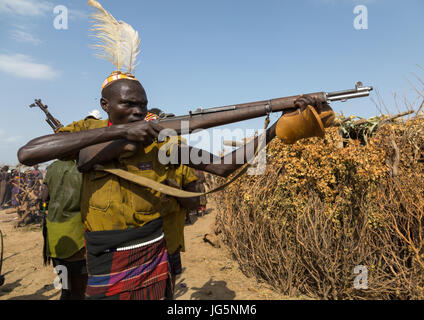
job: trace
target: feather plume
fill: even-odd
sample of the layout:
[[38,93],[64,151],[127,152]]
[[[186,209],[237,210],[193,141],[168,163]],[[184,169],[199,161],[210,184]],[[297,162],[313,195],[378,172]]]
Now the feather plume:
[[109,61],[116,66],[118,70],[126,68],[128,73],[132,73],[136,65],[136,58],[139,53],[140,39],[138,35],[138,32],[133,29],[132,26],[122,21],[117,21],[109,12],[104,9],[98,1],[94,0],[89,0],[88,4],[96,8],[97,12],[93,14],[94,24],[92,29],[95,33],[95,37],[99,40],[99,44],[93,45],[102,51],[97,55],[103,59]]

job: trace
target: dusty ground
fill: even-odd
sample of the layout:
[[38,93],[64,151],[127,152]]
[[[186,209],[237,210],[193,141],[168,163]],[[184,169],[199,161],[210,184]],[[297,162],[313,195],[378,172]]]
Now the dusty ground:
[[[186,242],[186,252],[182,254],[183,273],[176,280],[175,299],[194,300],[220,299],[225,300],[248,300],[261,299],[270,300],[287,298],[276,293],[262,284],[258,284],[254,279],[245,277],[239,269],[238,265],[231,257],[224,244],[220,248],[216,248],[203,240],[204,234],[213,234],[213,227],[215,220],[215,212],[210,208],[209,213],[202,217],[192,216],[193,224],[186,226],[185,232]],[[0,300],[17,299],[25,300],[29,299],[54,300],[59,298],[60,292],[54,288],[53,283],[56,276],[51,266],[44,266],[42,260],[42,237],[41,228],[34,226],[15,229],[13,225],[17,214],[6,214],[0,210],[0,226],[4,239],[4,255],[2,273],[5,277],[5,283],[0,288]]]

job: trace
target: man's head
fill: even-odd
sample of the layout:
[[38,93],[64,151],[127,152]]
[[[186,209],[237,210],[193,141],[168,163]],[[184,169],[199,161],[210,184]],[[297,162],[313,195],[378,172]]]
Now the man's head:
[[148,100],[145,91],[140,82],[126,79],[121,79],[113,82],[106,86],[102,91],[102,96],[100,103],[104,111],[108,113],[110,122],[113,124],[123,124],[131,122],[143,120],[147,113],[147,106]]
[[5,165],[7,166],[2,167],[1,171],[6,172],[9,170],[9,166]]

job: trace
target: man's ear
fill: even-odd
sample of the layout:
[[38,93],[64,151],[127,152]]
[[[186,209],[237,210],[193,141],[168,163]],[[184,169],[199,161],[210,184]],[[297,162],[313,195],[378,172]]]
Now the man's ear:
[[102,97],[100,100],[100,104],[103,110],[107,113],[109,113],[108,111],[109,103],[106,99]]

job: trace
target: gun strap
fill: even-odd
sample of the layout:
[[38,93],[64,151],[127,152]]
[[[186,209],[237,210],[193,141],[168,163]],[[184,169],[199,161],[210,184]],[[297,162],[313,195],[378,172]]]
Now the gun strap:
[[151,179],[145,177],[139,176],[124,170],[120,169],[106,169],[99,167],[95,170],[107,172],[141,186],[149,188],[171,196],[182,198],[186,198],[197,197],[208,194],[220,191],[226,187],[238,178],[245,173],[249,166],[244,166],[237,174],[228,181],[221,185],[215,188],[203,193],[195,192],[191,192],[183,190],[163,184]]
[[[238,173],[228,181],[221,185],[206,192],[201,193],[197,192],[191,192],[183,190],[163,184],[151,179],[137,175],[121,169],[106,169],[99,165],[94,168],[98,171],[102,171],[107,172],[134,183],[144,187],[150,188],[152,189],[171,196],[182,198],[186,198],[197,197],[208,194],[214,193],[222,190],[244,174],[251,165],[250,163],[246,163]],[[269,123],[269,114],[265,120],[265,130],[263,134],[266,136],[266,129]],[[259,146],[255,153],[255,158],[260,150]]]

